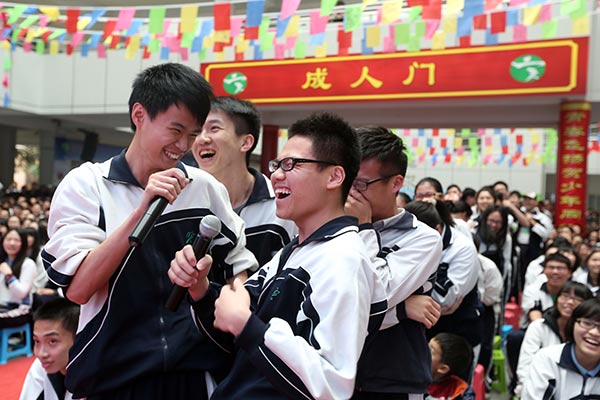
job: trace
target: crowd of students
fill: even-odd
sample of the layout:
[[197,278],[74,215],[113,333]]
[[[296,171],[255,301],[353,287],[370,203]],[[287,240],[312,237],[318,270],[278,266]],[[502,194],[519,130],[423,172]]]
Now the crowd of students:
[[[591,229],[584,238],[578,227],[553,227],[551,211],[541,204],[536,193],[511,192],[504,181],[476,190],[443,184],[431,176],[418,181],[413,200],[401,192],[408,165],[405,144],[386,127],[353,127],[332,113],[316,113],[289,126],[288,140],[277,159],[269,162],[270,178],[251,168],[248,160],[259,139],[260,115],[250,102],[229,97],[214,98],[208,84],[197,72],[178,64],[162,64],[143,71],[134,82],[129,104],[133,138],[127,150],[103,163],[86,163],[67,174],[51,199],[8,195],[0,211],[2,251],[0,300],[5,318],[28,318],[34,310],[35,362],[25,383],[22,399],[43,391],[46,398],[131,399],[193,398],[452,399],[475,397],[469,383],[478,362],[491,374],[492,339],[502,330],[504,305],[513,297],[523,308],[522,330],[514,331],[507,344],[514,380],[512,389],[525,399],[600,395],[600,302],[594,297],[600,285],[600,250]],[[130,245],[129,234],[157,196],[169,203],[142,244]],[[223,223],[206,256],[196,255],[191,245],[201,219],[215,214]],[[189,290],[181,306],[172,312],[163,307],[175,284]],[[77,333],[54,308],[72,310],[74,306],[61,295],[80,305]],[[63,355],[49,361],[47,336],[60,335]],[[44,245],[42,252],[26,240],[25,229],[33,230]],[[179,159],[190,149],[200,169],[183,164]],[[537,351],[554,344],[554,351]]]

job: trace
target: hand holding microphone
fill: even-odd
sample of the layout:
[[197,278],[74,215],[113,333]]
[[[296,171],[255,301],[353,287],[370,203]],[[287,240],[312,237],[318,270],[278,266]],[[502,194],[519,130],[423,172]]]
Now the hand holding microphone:
[[[219,234],[221,230],[221,222],[215,215],[207,215],[202,220],[200,224],[199,231],[192,245],[195,257],[197,261],[206,255],[208,248],[211,243],[213,238]],[[171,311],[176,311],[180,304],[187,290],[187,288],[175,285],[165,305],[165,307]]]
[[[136,247],[142,244],[145,240],[170,201],[162,196],[156,196],[150,203],[147,209],[134,228],[128,239],[131,247]],[[174,169],[165,171],[152,175],[148,183],[148,187],[153,186],[168,191],[171,196],[174,191],[173,200],[174,200],[186,184],[185,180],[185,176],[181,170],[174,168]],[[175,171],[176,176],[173,176],[171,171]],[[172,182],[174,177],[177,182]]]

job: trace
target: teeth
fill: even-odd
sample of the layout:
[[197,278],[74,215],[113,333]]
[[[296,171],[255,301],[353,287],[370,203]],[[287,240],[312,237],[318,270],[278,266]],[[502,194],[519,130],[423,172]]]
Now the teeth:
[[596,346],[600,345],[600,342],[592,340],[593,339],[585,339],[586,342],[592,345]]
[[211,157],[215,155],[215,151],[213,150],[204,150],[200,152],[200,157],[202,158],[206,158]]
[[291,193],[291,191],[287,189],[282,188],[278,188],[274,190],[277,198],[284,198],[290,195]]
[[165,151],[166,156],[171,159],[176,160],[178,160],[180,158],[178,154],[174,153],[171,153],[167,151]]

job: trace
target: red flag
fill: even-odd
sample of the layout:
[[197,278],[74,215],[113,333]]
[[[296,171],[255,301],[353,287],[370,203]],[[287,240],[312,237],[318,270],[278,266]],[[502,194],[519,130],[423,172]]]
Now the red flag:
[[235,61],[243,61],[244,59],[244,53],[242,52],[236,52],[235,55]]
[[441,138],[440,141],[440,146],[442,149],[446,149],[447,147],[447,138]]
[[433,128],[432,133],[432,137],[438,137],[439,135],[439,128]]
[[144,46],[143,49],[143,59],[149,59],[151,55],[150,50],[149,52],[148,46]]
[[46,43],[47,43],[49,36],[53,33],[50,31],[45,32],[42,36],[42,41]]
[[461,47],[470,47],[471,45],[471,37],[469,36],[461,36],[459,40],[460,46]]
[[442,0],[430,0],[428,5],[423,5],[422,14],[422,19],[427,20],[440,20],[442,15]]
[[258,39],[259,35],[259,26],[255,26],[257,27],[246,27],[244,33],[244,38],[247,40],[254,40]]
[[67,13],[66,29],[68,34],[73,34],[77,32],[77,26],[79,14],[80,13],[79,9],[67,9],[66,13]]
[[500,33],[505,32],[506,26],[506,11],[498,11],[500,12],[495,12],[491,14],[491,34],[496,34]]
[[430,1],[431,0],[407,0],[407,3],[408,7],[412,7],[422,5],[420,6],[425,6],[429,5]]
[[448,164],[449,163],[451,162],[452,155],[453,154],[450,153],[446,154],[446,155],[444,159],[444,163]]
[[103,34],[102,38],[103,40],[112,35],[115,26],[117,21],[115,20],[110,20],[106,22],[104,26]]
[[480,14],[482,15],[477,15],[473,17],[473,29],[479,30],[483,30],[487,29],[487,14]]
[[223,31],[230,30],[231,24],[230,18],[231,14],[231,3],[223,3],[221,4],[216,4],[213,6],[214,22],[215,22],[214,27],[214,31]]
[[112,35],[112,41],[111,39],[110,49],[116,49],[118,44],[119,44],[121,37],[120,35]]
[[339,28],[337,38],[340,52],[342,48],[349,49],[347,48],[351,47],[352,41],[352,31],[348,32],[344,32],[344,30]]
[[70,56],[73,52],[73,46],[71,44],[67,44],[66,47],[66,54]]

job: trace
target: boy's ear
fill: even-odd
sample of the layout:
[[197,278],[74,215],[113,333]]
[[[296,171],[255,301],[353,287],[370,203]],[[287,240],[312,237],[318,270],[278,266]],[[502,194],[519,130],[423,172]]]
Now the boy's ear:
[[330,188],[341,187],[345,178],[345,171],[343,167],[338,165],[331,167],[331,171],[328,178],[328,183],[327,188]]
[[139,103],[135,103],[132,108],[131,117],[131,118],[133,122],[137,129],[142,124],[146,115],[146,111],[144,107],[144,106]]
[[450,368],[447,364],[443,363],[440,363],[437,369],[437,373],[441,376],[445,376],[449,374],[450,372]]
[[253,146],[255,141],[254,137],[250,134],[246,134],[244,137],[242,144],[241,150],[244,152],[248,152],[252,147]]
[[392,178],[393,180],[393,189],[392,189],[396,194],[401,189],[403,185],[404,177],[401,175],[396,175]]

